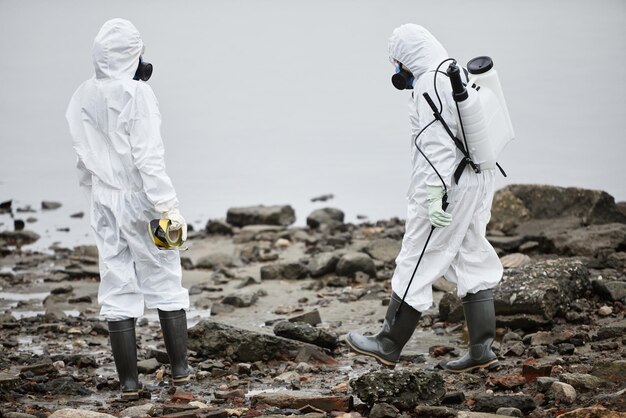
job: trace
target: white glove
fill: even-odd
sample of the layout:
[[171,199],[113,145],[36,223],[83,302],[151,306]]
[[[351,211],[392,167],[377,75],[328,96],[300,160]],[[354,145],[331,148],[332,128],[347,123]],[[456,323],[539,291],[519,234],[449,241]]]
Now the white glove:
[[444,188],[436,186],[427,186],[427,194],[429,219],[432,225],[439,228],[448,226],[452,221],[452,216],[444,211],[442,207],[442,201],[444,194]]
[[185,220],[182,216],[177,208],[176,208],[169,211],[161,213],[161,219],[167,219],[171,221],[171,225],[170,228],[175,231],[180,229],[182,232],[182,240],[185,241],[187,240],[187,225]]

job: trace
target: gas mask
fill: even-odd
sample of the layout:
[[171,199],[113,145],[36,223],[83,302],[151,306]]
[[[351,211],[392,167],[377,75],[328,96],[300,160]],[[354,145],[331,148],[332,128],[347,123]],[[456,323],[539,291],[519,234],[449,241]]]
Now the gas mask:
[[395,73],[392,77],[392,83],[396,88],[400,90],[407,89],[413,89],[413,84],[415,80],[412,73],[402,68],[402,66],[399,62],[396,66]]
[[133,78],[135,80],[140,80],[145,81],[149,80],[151,76],[153,71],[153,67],[150,63],[143,61],[142,57],[140,57],[138,66],[135,74]]

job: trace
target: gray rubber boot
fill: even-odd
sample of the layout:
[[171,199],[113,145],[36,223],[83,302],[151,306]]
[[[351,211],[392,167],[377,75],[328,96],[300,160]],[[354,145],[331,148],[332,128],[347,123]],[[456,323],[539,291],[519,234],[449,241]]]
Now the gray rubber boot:
[[181,386],[186,384],[190,381],[189,374],[189,369],[187,357],[187,340],[188,338],[186,313],[183,309],[176,311],[163,311],[159,309],[158,313],[167,353],[170,360],[172,377],[172,383],[176,386]]
[[470,346],[468,352],[458,360],[450,361],[441,365],[446,370],[452,372],[469,372],[481,368],[494,369],[498,367],[498,362],[497,357],[492,350],[491,346],[495,338],[496,325],[495,310],[492,289],[480,291],[474,294],[468,294],[462,299],[465,318],[468,329]]
[[138,378],[137,361],[137,353],[135,327],[135,318],[130,318],[125,320],[115,321],[108,321],[109,336],[114,359],[122,392],[121,397],[122,400],[135,400],[139,399],[139,391],[141,388]]
[[[358,353],[370,356],[375,358],[380,362],[386,365],[393,366],[398,363],[402,349],[411,337],[416,327],[421,316],[421,313],[402,301],[400,297],[393,292],[385,318],[382,329],[378,334],[371,336],[366,336],[353,332],[349,333],[346,340],[351,349]],[[396,310],[400,307],[398,314],[396,316]]]

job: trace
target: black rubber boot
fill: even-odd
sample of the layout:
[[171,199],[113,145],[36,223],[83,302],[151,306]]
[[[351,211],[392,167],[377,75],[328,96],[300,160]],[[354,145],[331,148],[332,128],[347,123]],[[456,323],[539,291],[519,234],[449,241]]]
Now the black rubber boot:
[[450,361],[441,365],[445,370],[458,373],[463,372],[470,372],[476,369],[485,368],[492,370],[498,368],[498,362],[497,357],[492,350],[491,346],[495,338],[496,325],[495,310],[492,289],[480,291],[474,294],[468,294],[462,299],[465,318],[468,329],[470,346],[468,352],[458,360]]
[[189,383],[189,370],[187,356],[187,323],[185,310],[182,309],[177,311],[166,311],[158,310],[159,317],[167,353],[170,359],[172,378],[172,383],[176,386],[181,386]]
[[[366,336],[353,332],[349,333],[346,340],[351,349],[358,353],[370,356],[375,358],[380,362],[386,365],[393,366],[398,363],[402,349],[411,337],[416,327],[421,316],[421,313],[402,301],[400,297],[393,292],[385,318],[382,329],[378,334],[371,336]],[[398,314],[396,316],[396,310],[400,307]]]
[[122,392],[121,397],[122,400],[135,400],[139,399],[139,392],[141,387],[139,383],[137,365],[137,353],[135,327],[135,318],[130,318],[125,320],[115,321],[108,321],[109,335],[114,359]]

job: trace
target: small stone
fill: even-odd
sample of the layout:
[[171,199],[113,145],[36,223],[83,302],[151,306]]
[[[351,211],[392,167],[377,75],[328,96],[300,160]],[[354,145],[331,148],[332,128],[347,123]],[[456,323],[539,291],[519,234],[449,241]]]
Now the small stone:
[[465,394],[461,391],[455,391],[453,392],[448,392],[446,393],[441,401],[441,404],[444,405],[460,404],[464,402],[465,402]]
[[399,415],[399,410],[395,407],[387,403],[382,402],[380,403],[376,403],[372,408],[367,418],[394,418]]
[[156,412],[156,406],[150,402],[145,404],[131,407],[125,409],[120,412],[120,416],[126,418],[126,417],[131,418],[141,418],[153,416]]
[[543,377],[539,377],[536,379],[537,385],[537,389],[538,391],[543,393],[547,391],[548,391],[552,384],[553,383],[557,381],[557,379],[556,378],[541,376]]
[[550,388],[547,392],[547,395],[553,398],[556,403],[561,403],[572,404],[576,399],[577,394],[575,388],[568,384],[556,381],[558,382],[553,382]]
[[303,322],[313,326],[315,326],[322,323],[321,317],[319,312],[316,308],[314,310],[292,317],[287,320],[290,322]]
[[517,409],[518,408],[506,407],[501,407],[503,408],[499,408],[496,412],[497,415],[509,416],[514,417],[523,417],[524,415],[521,410]]
[[41,205],[42,209],[47,210],[51,210],[60,208],[62,206],[61,203],[52,201],[42,201]]
[[65,408],[56,411],[47,418],[116,418],[115,416],[104,413],[94,412],[95,411],[84,410]]
[[367,274],[371,277],[376,277],[376,267],[374,262],[367,254],[361,253],[347,253],[342,256],[336,266],[336,273],[341,276],[352,277],[359,271]]
[[151,359],[142,360],[137,362],[137,366],[139,373],[149,374],[153,373],[160,368],[160,364],[156,358],[149,358]]
[[240,293],[228,295],[222,301],[223,304],[230,305],[241,308],[242,307],[248,307],[252,305],[257,302],[258,298],[257,293],[245,292]]
[[278,248],[283,249],[288,248],[291,244],[292,243],[288,240],[284,238],[280,238],[275,242],[275,246]]
[[608,306],[601,306],[603,307],[599,308],[598,313],[600,316],[608,316],[612,314],[613,312],[613,311],[612,307]]
[[574,354],[575,348],[576,347],[572,344],[568,343],[557,344],[557,349],[560,355],[570,355]]
[[69,284],[59,287],[51,289],[51,294],[62,294],[71,293],[73,290],[73,286]]
[[84,212],[76,212],[78,213],[74,213],[69,216],[72,218],[83,218],[84,216]]

